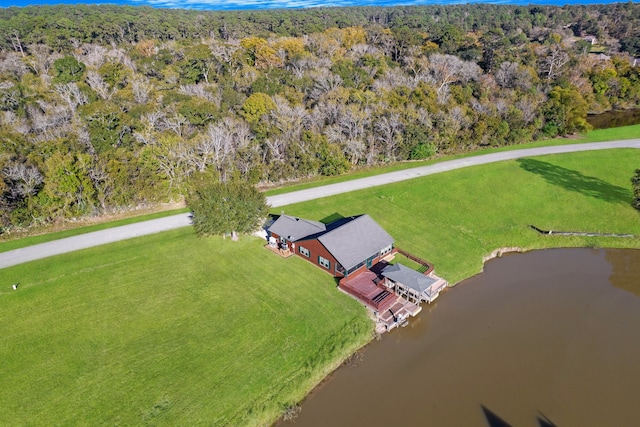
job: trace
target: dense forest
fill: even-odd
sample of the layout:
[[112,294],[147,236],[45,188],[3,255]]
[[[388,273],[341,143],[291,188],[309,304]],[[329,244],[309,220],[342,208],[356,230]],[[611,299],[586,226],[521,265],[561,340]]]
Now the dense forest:
[[0,9],[0,230],[121,210],[181,198],[195,181],[239,179],[264,185],[320,175],[336,175],[361,166],[424,158],[489,146],[499,146],[588,130],[586,115],[614,109],[638,108],[640,101],[640,67],[635,66],[635,55],[640,53],[640,5],[629,3],[562,7],[471,5],[378,8],[374,7],[232,12],[212,12],[109,6],[52,6]]

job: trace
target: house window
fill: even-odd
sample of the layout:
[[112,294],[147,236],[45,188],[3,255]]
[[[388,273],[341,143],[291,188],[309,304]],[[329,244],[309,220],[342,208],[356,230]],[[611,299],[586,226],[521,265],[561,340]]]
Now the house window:
[[329,260],[322,257],[323,256],[318,256],[318,264],[322,266],[327,269],[330,269],[331,264]]
[[383,256],[391,252],[393,248],[393,245],[389,245],[389,246],[382,249],[380,253],[380,256]]
[[286,238],[281,236],[280,238],[280,242],[284,244],[285,242],[286,244]]
[[299,246],[299,253],[304,256],[308,258],[309,256],[310,258],[310,251],[308,249],[301,246]]

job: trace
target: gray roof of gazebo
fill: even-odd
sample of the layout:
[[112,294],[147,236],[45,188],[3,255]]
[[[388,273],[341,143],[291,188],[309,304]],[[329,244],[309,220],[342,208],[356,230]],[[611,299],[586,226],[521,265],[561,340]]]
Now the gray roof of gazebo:
[[386,277],[395,282],[400,283],[420,293],[425,292],[430,295],[430,288],[437,280],[416,271],[400,263],[397,263],[392,265],[388,265],[382,270],[381,274]]

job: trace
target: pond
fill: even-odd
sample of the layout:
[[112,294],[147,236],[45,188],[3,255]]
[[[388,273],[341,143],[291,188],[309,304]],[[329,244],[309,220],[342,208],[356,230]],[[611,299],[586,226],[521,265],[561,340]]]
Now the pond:
[[639,426],[640,358],[640,250],[554,249],[504,256],[487,264],[483,273],[444,293],[407,326],[387,334],[361,351],[361,359],[353,366],[344,366],[307,397],[294,426],[472,426]]
[[594,129],[604,129],[640,124],[640,109],[630,109],[632,110],[612,111],[599,114],[587,116],[587,121],[592,125]]

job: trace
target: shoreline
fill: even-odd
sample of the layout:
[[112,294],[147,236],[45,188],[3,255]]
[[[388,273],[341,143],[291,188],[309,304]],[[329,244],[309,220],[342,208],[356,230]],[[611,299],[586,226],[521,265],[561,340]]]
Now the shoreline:
[[[375,317],[370,309],[365,306],[368,316],[372,323],[373,329],[372,337],[363,345],[359,347],[339,362],[335,368],[305,394],[304,398],[295,404],[298,414],[301,410],[305,400],[319,389],[324,384],[334,376],[340,368],[345,367],[356,366],[348,364],[349,360],[358,354],[362,350],[368,346],[375,340],[379,340],[384,339],[384,333],[379,333],[376,329],[376,324]],[[447,286],[445,294],[464,282],[484,272],[484,267],[487,262],[500,257],[506,254],[523,254],[532,251],[544,251],[548,250],[559,249],[558,247],[533,248],[533,249],[514,246],[508,246],[495,249],[488,255],[482,257],[482,267],[480,271],[452,285]],[[285,414],[282,414],[270,425],[274,427],[287,422],[291,422],[295,423],[295,416],[285,421]],[[640,248],[618,248],[602,247],[601,249],[613,249],[636,250],[640,251]],[[587,249],[591,247],[582,245],[581,247],[567,247],[567,249]],[[343,291],[341,291],[344,295],[351,297],[350,295]]]

